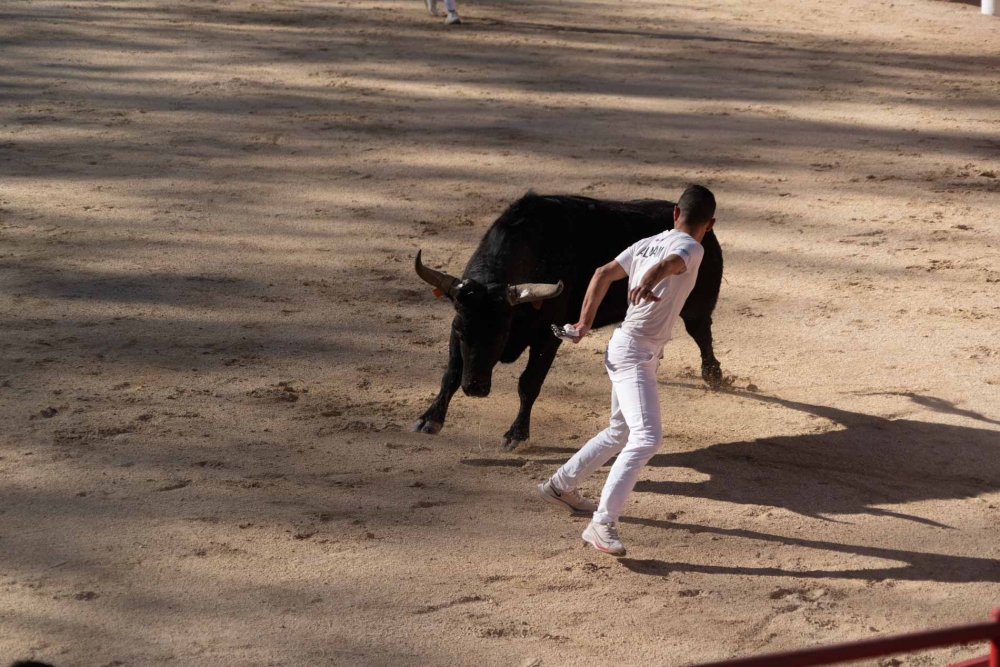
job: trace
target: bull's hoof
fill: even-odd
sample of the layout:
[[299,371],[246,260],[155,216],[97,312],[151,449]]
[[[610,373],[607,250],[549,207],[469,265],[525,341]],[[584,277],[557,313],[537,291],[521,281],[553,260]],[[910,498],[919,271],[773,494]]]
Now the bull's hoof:
[[500,443],[501,450],[508,452],[512,452],[525,441],[514,438],[505,436]]
[[703,365],[702,374],[703,380],[713,389],[721,388],[724,384],[724,377],[721,369],[721,365],[715,364],[710,365]]
[[417,432],[432,435],[438,434],[443,427],[443,423],[424,418],[420,418],[416,422],[413,428],[413,432]]

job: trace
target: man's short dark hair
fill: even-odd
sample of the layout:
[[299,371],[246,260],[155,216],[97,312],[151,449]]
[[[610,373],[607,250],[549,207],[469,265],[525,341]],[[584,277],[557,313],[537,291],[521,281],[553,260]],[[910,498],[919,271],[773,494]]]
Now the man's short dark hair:
[[700,185],[691,185],[682,194],[677,205],[680,211],[680,217],[690,224],[697,225],[702,225],[707,223],[714,217],[716,209],[716,202],[713,193],[705,187]]

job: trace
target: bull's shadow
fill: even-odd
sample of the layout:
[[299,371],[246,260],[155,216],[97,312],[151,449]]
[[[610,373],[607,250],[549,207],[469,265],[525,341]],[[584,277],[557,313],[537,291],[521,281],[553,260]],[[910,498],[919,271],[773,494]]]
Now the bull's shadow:
[[652,467],[687,467],[710,477],[703,482],[642,481],[636,486],[637,491],[692,496],[742,504],[781,507],[803,515],[831,520],[845,520],[845,515],[862,514],[894,516],[926,524],[941,526],[928,519],[878,507],[938,499],[964,499],[1000,489],[1000,431],[901,419],[890,419],[754,394],[738,394],[742,397],[798,410],[832,421],[841,428],[813,433],[719,444],[691,452],[658,454],[649,462]]

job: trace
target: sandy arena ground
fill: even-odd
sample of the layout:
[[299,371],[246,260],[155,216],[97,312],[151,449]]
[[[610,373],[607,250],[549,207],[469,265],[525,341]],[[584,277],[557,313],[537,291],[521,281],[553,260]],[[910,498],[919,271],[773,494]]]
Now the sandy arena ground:
[[[924,0],[632,0],[459,0],[466,25],[448,29],[416,0],[74,0],[2,0],[0,21],[0,661],[33,656],[63,667],[348,665],[666,666],[985,619],[1000,592],[1000,23],[967,4]],[[534,413],[532,442],[510,455],[496,448],[516,411],[516,377],[524,363],[498,369],[489,399],[457,398],[440,437],[408,431],[437,390],[451,312],[411,271],[418,247],[431,265],[458,273],[481,234],[506,205],[528,189],[616,198],[675,198],[689,180],[716,190],[727,277],[716,316],[717,350],[735,390],[710,393],[699,380],[697,346],[679,330],[661,367],[665,446],[644,474],[622,523],[631,557],[616,562],[579,545],[584,522],[535,501],[534,486],[604,424],[610,386],[599,359],[610,329],[560,352]],[[868,664],[935,666],[984,652],[973,645]],[[597,495],[603,474],[584,489]]]

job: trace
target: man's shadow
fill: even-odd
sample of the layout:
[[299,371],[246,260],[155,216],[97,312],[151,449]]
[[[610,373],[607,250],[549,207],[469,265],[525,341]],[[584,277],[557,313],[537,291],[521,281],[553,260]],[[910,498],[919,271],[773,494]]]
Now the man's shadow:
[[[967,499],[1000,489],[1000,435],[999,431],[899,419],[890,419],[760,395],[739,393],[742,397],[805,412],[830,422],[815,433],[720,444],[692,452],[659,454],[650,461],[649,466],[689,468],[709,476],[704,482],[640,481],[636,491],[708,498],[732,503],[780,507],[807,516],[833,521],[828,515],[866,514],[897,518],[947,529],[947,525],[923,517],[877,507],[940,499]],[[765,568],[699,566],[682,563],[623,560],[624,565],[638,572],[662,575],[664,571],[758,574],[777,576],[852,578],[874,580],[885,578],[957,582],[982,581],[1000,582],[1000,561],[832,543],[762,533],[623,517],[622,522],[768,541],[899,561],[905,564],[877,570],[787,571]]]

